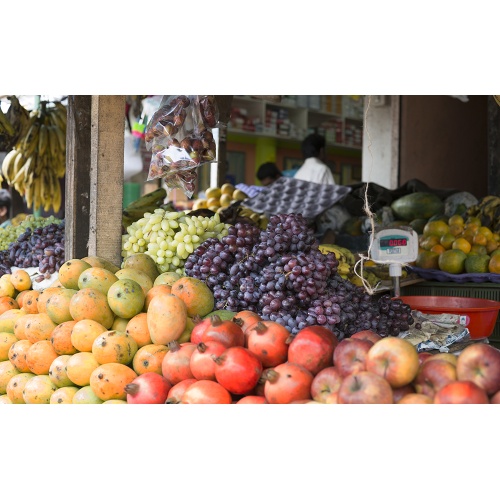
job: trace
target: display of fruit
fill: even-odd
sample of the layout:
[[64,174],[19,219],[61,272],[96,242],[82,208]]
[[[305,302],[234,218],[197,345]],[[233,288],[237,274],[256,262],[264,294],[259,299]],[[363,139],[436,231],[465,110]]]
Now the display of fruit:
[[211,217],[191,216],[186,211],[172,212],[159,208],[152,213],[148,212],[140,219],[127,227],[127,234],[122,236],[122,254],[124,258],[136,253],[145,253],[152,257],[161,273],[174,271],[184,275],[184,261],[206,240],[212,238],[219,239],[226,235],[229,225],[222,222],[218,213]]
[[428,221],[424,226],[423,233],[419,238],[419,252],[414,266],[425,269],[437,269],[452,274],[475,273],[500,273],[500,234],[494,232],[487,226],[483,226],[479,217],[471,216],[465,218],[458,214],[450,217],[434,218]]
[[395,217],[398,220],[410,222],[416,219],[428,219],[436,215],[443,213],[444,209],[444,203],[436,194],[428,192],[414,192],[401,197],[392,202],[391,207]]
[[65,175],[66,167],[66,129],[67,111],[65,106],[59,102],[49,103],[41,101],[39,109],[31,111],[27,131],[19,137],[13,149],[7,153],[2,163],[1,176],[6,183],[17,191],[25,198],[27,207],[36,211],[42,208],[46,211],[52,209],[57,213],[61,207],[62,195],[60,181]]
[[5,115],[0,108],[0,151],[10,151],[18,139],[25,131],[29,122],[29,113],[20,103],[18,99],[15,95],[7,96],[11,103]]
[[145,194],[128,204],[126,208],[123,210],[122,221],[123,228],[126,229],[131,224],[138,221],[139,219],[143,218],[145,213],[152,212],[161,207],[164,203],[167,193],[164,188],[159,188],[151,192]]
[[[231,319],[223,320],[212,309],[203,320],[197,315],[215,307],[216,301],[203,281],[192,278],[180,278],[172,283],[172,294],[159,294],[139,312],[134,308],[136,292],[119,297],[109,288],[107,294],[100,291],[110,276],[95,274],[102,287],[85,287],[82,275],[93,268],[87,261],[74,259],[61,266],[62,285],[44,289],[38,296],[33,310],[22,271],[9,279],[18,287],[18,297],[25,293],[23,300],[12,299],[0,316],[2,334],[0,352],[0,404],[162,404],[166,403],[195,404],[428,404],[498,403],[500,399],[500,351],[486,343],[470,343],[457,355],[449,353],[419,353],[413,344],[401,337],[379,335],[375,330],[367,329],[342,339],[326,325],[306,325],[294,335],[278,322],[264,318],[249,310],[242,310]],[[147,258],[142,262],[131,260],[128,268],[152,277],[157,273],[146,264]],[[255,318],[243,331],[244,319]],[[152,284],[151,289],[170,285]],[[136,283],[139,295],[143,288]]]
[[466,217],[477,217],[480,221],[482,226],[490,229],[494,233],[500,233],[500,197],[498,196],[489,195],[480,199],[478,204],[469,207],[466,212]]
[[279,214],[271,217],[267,230],[261,230],[253,225],[242,223],[229,227],[227,237],[209,239],[203,243],[189,256],[184,265],[186,275],[205,281],[214,294],[216,308],[235,311],[248,310],[256,312],[265,320],[276,321],[294,334],[306,326],[322,325],[332,330],[339,339],[364,329],[374,329],[382,335],[397,335],[402,331],[406,331],[413,320],[409,308],[398,299],[392,300],[386,296],[376,298],[368,294],[364,288],[355,285],[338,274],[338,261],[333,252],[322,253],[318,248],[319,244],[307,222],[300,214]]

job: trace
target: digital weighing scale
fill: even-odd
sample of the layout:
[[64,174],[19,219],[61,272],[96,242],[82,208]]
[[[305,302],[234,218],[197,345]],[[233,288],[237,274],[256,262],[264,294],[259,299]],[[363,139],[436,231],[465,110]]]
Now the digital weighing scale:
[[394,289],[394,297],[400,297],[400,278],[402,275],[402,266],[415,261],[418,255],[418,235],[411,227],[403,226],[397,228],[380,230],[376,233],[371,248],[371,259],[376,263],[389,265],[389,274],[392,278]]

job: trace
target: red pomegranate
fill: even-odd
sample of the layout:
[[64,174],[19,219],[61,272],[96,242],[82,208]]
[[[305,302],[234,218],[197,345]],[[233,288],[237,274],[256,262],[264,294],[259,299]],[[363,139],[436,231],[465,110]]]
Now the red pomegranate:
[[267,379],[264,386],[264,395],[269,404],[288,404],[294,401],[305,399],[311,399],[311,387],[314,376],[307,369],[300,365],[293,363],[287,362],[270,369],[267,373]]
[[245,310],[238,312],[232,319],[232,321],[242,328],[245,335],[245,347],[247,347],[248,333],[249,328],[251,327],[259,321],[262,321],[262,319],[256,312]]
[[323,369],[333,365],[333,354],[335,349],[339,342],[337,338],[333,332],[327,328],[319,325],[308,326],[299,331],[290,341],[288,353],[288,360],[289,362],[298,364],[306,368],[314,375],[318,373]]
[[209,341],[216,341],[221,343],[227,347],[240,346],[244,347],[245,339],[244,334],[240,326],[230,320],[221,320],[218,315],[215,315],[210,318],[211,323],[203,332],[199,341],[206,343]]
[[288,340],[290,333],[285,327],[273,321],[259,321],[247,330],[248,338],[247,336],[248,349],[258,357],[264,368],[273,367],[281,364],[287,361],[287,357],[289,348]]
[[172,386],[163,376],[155,372],[147,372],[140,375],[131,382],[125,386],[126,398],[128,404],[164,404],[168,396],[168,394]]
[[245,394],[254,389],[258,382],[262,373],[263,368],[261,363],[257,356],[246,348],[239,346],[227,348],[219,357],[213,357],[216,365],[215,370],[216,381],[234,395]]
[[190,368],[190,360],[191,356],[196,349],[196,344],[190,342],[180,344],[176,341],[172,341],[166,346],[170,349],[165,355],[162,362],[162,375],[173,385],[185,379],[194,378]]
[[185,391],[181,399],[181,404],[232,404],[232,397],[228,390],[218,383],[213,381],[205,380],[197,381],[189,386]]
[[172,387],[169,392],[167,398],[165,402],[167,404],[176,404],[180,403],[183,395],[186,389],[195,382],[198,380],[194,378],[188,378],[190,379],[185,379],[179,382]]
[[211,317],[203,319],[199,316],[196,316],[192,319],[195,324],[191,332],[190,339],[191,342],[197,344],[201,342],[201,338],[203,333],[211,324]]
[[236,404],[267,404],[266,398],[262,396],[252,395],[247,395],[249,396],[245,396],[236,402]]
[[219,342],[213,341],[207,341],[206,343],[202,342],[198,343],[190,359],[190,368],[193,375],[197,380],[216,380],[215,373],[216,364],[214,361],[213,356],[219,357],[228,348]]

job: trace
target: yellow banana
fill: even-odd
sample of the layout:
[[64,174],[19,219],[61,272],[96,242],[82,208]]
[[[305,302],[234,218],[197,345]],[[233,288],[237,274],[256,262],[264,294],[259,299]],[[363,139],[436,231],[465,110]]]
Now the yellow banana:
[[67,108],[60,102],[55,102],[55,107],[54,109],[64,126],[65,127],[66,127],[67,121]]
[[31,183],[26,183],[25,188],[25,198],[27,207],[30,208],[33,202],[33,184]]
[[55,128],[55,130],[59,146],[60,151],[65,151],[66,149],[66,137],[61,128]]
[[25,181],[25,178],[27,170],[29,169],[34,157],[30,156],[23,165],[17,172],[12,181],[12,184],[17,185],[23,185]]
[[44,155],[48,145],[48,133],[46,125],[42,123],[40,126],[39,134],[38,139],[39,139],[38,144],[38,153],[40,156]]
[[12,149],[5,157],[2,163],[1,173],[6,182],[10,184],[11,176],[10,178],[10,173],[13,167],[15,160],[20,153],[17,149]]
[[47,128],[49,139],[49,146],[50,154],[52,157],[56,157],[58,153],[59,147],[59,143],[56,132],[55,131],[55,127],[52,125],[48,125]]
[[55,213],[56,213],[60,210],[62,202],[62,196],[61,189],[59,181],[55,179],[54,187],[53,208]]

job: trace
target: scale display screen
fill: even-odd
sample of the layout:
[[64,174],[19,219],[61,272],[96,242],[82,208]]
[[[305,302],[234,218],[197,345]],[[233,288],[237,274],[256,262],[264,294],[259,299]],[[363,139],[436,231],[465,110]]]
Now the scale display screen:
[[383,253],[390,255],[396,255],[405,256],[409,254],[409,238],[399,235],[392,236],[386,236],[382,237],[379,241],[379,250]]

